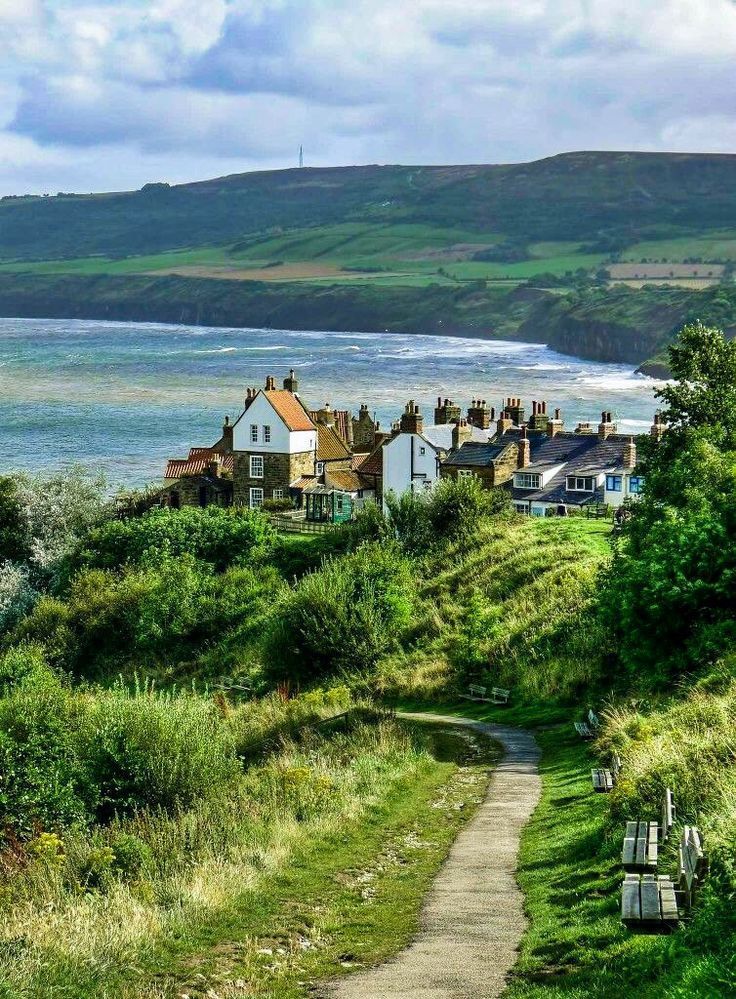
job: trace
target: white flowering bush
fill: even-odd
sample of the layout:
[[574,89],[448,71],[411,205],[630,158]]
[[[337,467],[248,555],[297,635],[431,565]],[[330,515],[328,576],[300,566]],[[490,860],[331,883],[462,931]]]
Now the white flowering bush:
[[49,475],[19,475],[16,480],[16,496],[21,505],[28,536],[29,562],[32,582],[45,583],[53,581],[65,557],[69,555],[88,531],[112,515],[112,507],[106,494],[107,482],[103,476],[93,474],[80,466],[73,466],[67,470]]
[[31,583],[29,570],[27,566],[16,564],[8,561],[0,562],[0,635],[14,626],[19,619],[31,609],[38,595]]

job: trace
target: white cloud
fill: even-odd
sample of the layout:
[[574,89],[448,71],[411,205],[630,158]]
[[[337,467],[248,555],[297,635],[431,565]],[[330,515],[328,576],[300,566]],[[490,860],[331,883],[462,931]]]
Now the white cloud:
[[[115,187],[143,184],[153,163],[179,176],[197,176],[204,163],[214,171],[289,162],[303,140],[309,162],[437,162],[522,160],[574,148],[729,149],[733,146],[732,68],[736,50],[736,4],[727,0],[527,0],[295,0],[118,0],[0,0],[0,120],[27,145],[13,147],[20,156],[32,143],[34,171],[46,164],[49,189],[56,185],[60,150],[72,163],[83,146],[86,160],[78,175],[88,183],[88,162],[101,163],[116,150],[104,173]],[[0,162],[0,192],[23,173],[9,168],[6,159]]]

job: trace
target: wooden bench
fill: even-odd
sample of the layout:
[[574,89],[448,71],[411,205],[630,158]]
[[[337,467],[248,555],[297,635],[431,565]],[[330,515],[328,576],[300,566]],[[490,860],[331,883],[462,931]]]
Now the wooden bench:
[[493,704],[508,704],[510,696],[510,690],[496,687],[492,687],[490,693],[490,699]]
[[574,723],[574,727],[580,736],[585,739],[591,739],[595,737],[600,727],[600,722],[597,715],[590,709],[587,715],[586,721]]
[[695,895],[707,872],[707,865],[703,852],[701,838],[697,828],[685,826],[680,842],[677,887],[670,877],[651,874],[640,875],[628,872],[623,883],[621,918],[625,926],[633,931],[645,933],[666,933],[676,928],[683,913],[689,911],[694,902]]
[[622,865],[627,872],[651,872],[656,870],[659,846],[665,843],[671,832],[676,816],[674,798],[671,789],[667,788],[663,797],[661,821],[631,821],[627,822],[622,851]]
[[487,693],[488,687],[476,685],[474,684],[469,684],[468,693],[459,695],[462,698],[474,701],[488,701]]
[[592,770],[592,782],[594,791],[601,793],[609,793],[615,785],[621,768],[621,764],[619,756],[614,754],[611,762],[610,769],[598,768]]

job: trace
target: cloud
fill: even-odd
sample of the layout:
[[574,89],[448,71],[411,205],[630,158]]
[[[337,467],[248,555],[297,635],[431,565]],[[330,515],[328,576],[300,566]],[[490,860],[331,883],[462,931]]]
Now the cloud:
[[[732,68],[736,50],[736,5],[729,0],[640,0],[633,9],[630,0],[443,0],[101,0],[0,0],[0,129],[0,149],[14,149],[20,160],[12,170],[0,159],[0,193],[19,178],[24,155],[34,162],[26,183],[39,184],[45,156],[47,189],[56,189],[57,172],[83,148],[86,162],[107,163],[105,178],[117,187],[141,185],[154,165],[168,176],[198,176],[203,164],[214,170],[291,164],[302,141],[310,164],[353,162],[468,162],[524,160],[575,148],[730,149],[736,132],[736,111],[732,106]],[[79,165],[80,184],[90,173]]]

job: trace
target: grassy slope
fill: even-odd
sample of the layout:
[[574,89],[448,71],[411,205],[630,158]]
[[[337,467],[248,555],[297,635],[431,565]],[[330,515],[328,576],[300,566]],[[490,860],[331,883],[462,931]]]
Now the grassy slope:
[[[221,854],[214,845],[210,857],[193,856],[190,864],[155,884],[139,883],[100,895],[51,892],[45,907],[38,894],[6,916],[0,956],[0,995],[5,999],[105,999],[113,994],[124,999],[212,995],[210,990],[262,995],[291,999],[309,994],[308,982],[379,960],[403,946],[413,930],[423,895],[456,834],[480,799],[496,750],[487,741],[476,758],[465,741],[451,734],[430,737],[437,749],[419,754],[402,750],[384,731],[382,755],[347,743],[344,761],[327,745],[328,764],[339,781],[343,770],[354,789],[326,814],[309,818],[286,812],[264,829],[247,816],[238,850]],[[295,759],[287,747],[285,765]],[[35,892],[45,890],[43,876]]]

